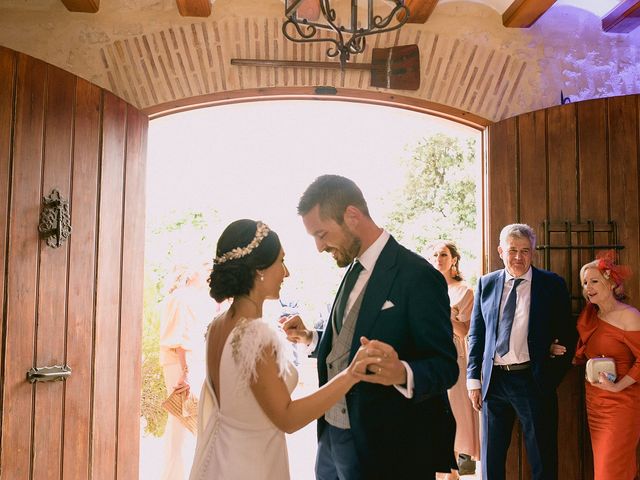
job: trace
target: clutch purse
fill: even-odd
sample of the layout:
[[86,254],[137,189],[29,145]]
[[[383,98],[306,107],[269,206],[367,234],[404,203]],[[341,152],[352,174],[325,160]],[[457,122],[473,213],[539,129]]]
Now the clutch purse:
[[595,357],[590,359],[586,362],[585,375],[586,380],[592,383],[600,383],[599,373],[603,371],[612,383],[617,378],[615,362],[613,358],[607,357]]
[[191,433],[195,435],[197,431],[197,421],[198,403],[197,398],[190,394],[188,395],[184,392],[173,391],[169,396],[162,404],[162,407],[170,414],[177,418]]

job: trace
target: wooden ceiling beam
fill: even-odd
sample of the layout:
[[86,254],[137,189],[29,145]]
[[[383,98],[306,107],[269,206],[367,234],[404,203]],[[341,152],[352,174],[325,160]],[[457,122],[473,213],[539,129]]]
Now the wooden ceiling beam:
[[186,17],[209,17],[211,13],[211,5],[210,0],[176,0],[177,5],[180,15]]
[[94,13],[98,12],[99,8],[100,0],[61,0],[64,5],[69,11],[74,12],[90,13]]
[[[405,4],[409,9],[410,14],[407,23],[424,24],[430,16],[438,3],[439,0],[405,0]],[[404,13],[402,12],[398,14],[398,20],[404,19]]]
[[502,15],[503,26],[513,28],[527,28],[533,25],[557,0],[515,0]]
[[602,18],[602,30],[611,33],[628,33],[630,32],[640,25],[640,0],[625,0],[614,8]]

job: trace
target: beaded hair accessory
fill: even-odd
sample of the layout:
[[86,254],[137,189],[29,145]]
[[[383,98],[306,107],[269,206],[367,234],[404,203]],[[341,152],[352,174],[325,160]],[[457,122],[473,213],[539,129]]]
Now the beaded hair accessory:
[[615,262],[615,254],[613,250],[598,252],[597,257],[597,268],[605,279],[613,282],[615,286],[621,285],[625,280],[631,276],[631,269],[625,265],[617,265]]
[[237,247],[215,258],[214,259],[214,264],[220,265],[228,261],[242,258],[250,254],[254,249],[258,247],[264,238],[268,236],[270,229],[267,225],[259,221],[257,223],[256,233],[252,241],[246,247]]

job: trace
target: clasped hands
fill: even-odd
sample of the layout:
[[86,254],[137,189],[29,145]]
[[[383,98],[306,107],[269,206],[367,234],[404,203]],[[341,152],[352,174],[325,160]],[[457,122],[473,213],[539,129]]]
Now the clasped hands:
[[[407,380],[406,370],[394,348],[389,344],[376,340],[370,340],[365,337],[360,337],[361,345],[349,366],[349,372],[359,380],[388,386],[395,385],[405,385]],[[280,324],[288,339],[293,343],[302,343],[310,346],[313,338],[313,333],[307,329],[299,315],[293,315],[280,318]]]

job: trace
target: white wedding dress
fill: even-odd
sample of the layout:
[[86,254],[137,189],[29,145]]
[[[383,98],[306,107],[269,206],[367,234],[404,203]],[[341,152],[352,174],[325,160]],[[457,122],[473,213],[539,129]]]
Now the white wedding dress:
[[[289,347],[275,329],[262,319],[251,320],[241,320],[229,335],[223,348],[220,364],[220,384],[218,389],[221,409],[218,405],[211,381],[211,374],[207,371],[199,402],[197,445],[190,480],[285,480],[290,478],[285,434],[272,423],[257,402],[250,388],[250,380],[256,376],[256,363],[264,347],[272,347],[276,355],[280,375],[284,380],[290,393],[298,382],[298,372],[288,358]],[[207,332],[207,346],[209,341]]]

